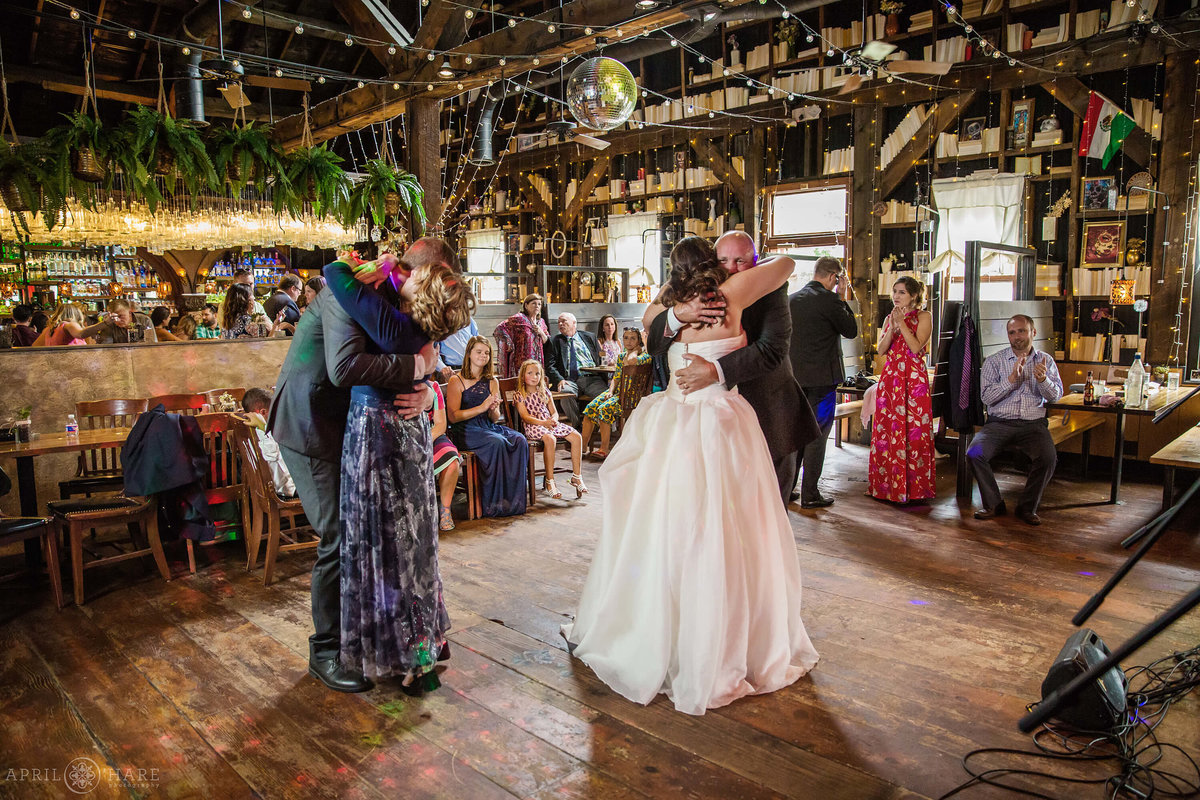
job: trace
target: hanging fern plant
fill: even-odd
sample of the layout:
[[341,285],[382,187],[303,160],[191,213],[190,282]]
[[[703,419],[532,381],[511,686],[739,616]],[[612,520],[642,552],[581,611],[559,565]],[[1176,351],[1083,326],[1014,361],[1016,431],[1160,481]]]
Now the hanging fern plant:
[[282,148],[270,137],[271,126],[256,126],[253,121],[240,126],[214,128],[209,138],[213,165],[218,178],[230,183],[236,195],[248,184],[253,184],[260,192],[264,192],[270,177],[284,173]]
[[294,216],[301,215],[305,201],[312,203],[314,212],[319,216],[331,215],[337,218],[343,218],[350,196],[350,180],[341,166],[343,159],[327,148],[326,144],[297,148],[286,157],[286,178],[291,194],[288,205]]
[[426,222],[423,200],[425,193],[414,175],[381,159],[372,159],[365,164],[365,177],[355,185],[351,195],[348,214],[343,221],[347,226],[353,226],[361,216],[368,215],[378,227],[396,227],[402,222],[410,226],[418,236],[423,234]]
[[178,120],[147,106],[138,106],[129,112],[123,125],[126,142],[132,150],[120,161],[128,176],[132,170],[134,189],[147,203],[153,213],[162,197],[153,175],[165,175],[164,186],[168,194],[174,195],[177,182],[181,181],[192,200],[193,208],[202,189],[220,190],[220,184],[199,130],[191,120]]

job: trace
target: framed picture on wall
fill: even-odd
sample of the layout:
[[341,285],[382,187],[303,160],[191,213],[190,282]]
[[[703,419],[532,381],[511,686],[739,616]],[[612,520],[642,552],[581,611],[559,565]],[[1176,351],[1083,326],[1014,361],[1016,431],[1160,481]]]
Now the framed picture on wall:
[[1083,234],[1081,242],[1080,267],[1115,267],[1121,265],[1125,245],[1126,225],[1125,221],[1091,221],[1083,223]]
[[960,130],[959,141],[967,142],[982,141],[983,132],[986,125],[986,117],[963,118]]
[[1081,208],[1085,210],[1092,209],[1108,209],[1110,190],[1114,189],[1116,185],[1114,176],[1089,177],[1082,178],[1081,197]]
[[1034,99],[1021,99],[1012,102],[1012,120],[1011,124],[1013,144],[1014,149],[1027,146],[1032,136],[1031,128],[1034,117]]

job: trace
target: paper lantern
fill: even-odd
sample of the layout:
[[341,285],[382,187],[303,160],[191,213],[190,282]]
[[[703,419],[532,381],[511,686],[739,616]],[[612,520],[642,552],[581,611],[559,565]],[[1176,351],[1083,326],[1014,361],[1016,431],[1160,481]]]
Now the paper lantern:
[[576,120],[585,127],[597,130],[611,130],[626,122],[634,110],[638,92],[636,83],[630,71],[621,63],[608,57],[595,57],[587,60],[575,69],[567,83],[566,96],[568,106]]
[[1114,305],[1132,305],[1135,300],[1135,293],[1136,281],[1131,279],[1118,279],[1112,281],[1110,287],[1110,302]]

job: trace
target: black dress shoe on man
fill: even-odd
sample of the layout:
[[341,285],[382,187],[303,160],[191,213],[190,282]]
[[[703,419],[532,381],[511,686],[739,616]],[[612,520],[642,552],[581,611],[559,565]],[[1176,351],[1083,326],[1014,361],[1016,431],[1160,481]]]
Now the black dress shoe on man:
[[801,500],[801,508],[806,509],[813,509],[829,507],[834,504],[834,499],[818,495],[816,498],[808,500]]
[[791,502],[795,502],[800,500],[800,494],[799,490],[795,490],[790,493],[789,500]]
[[1035,512],[1019,511],[1015,515],[1022,521],[1031,526],[1039,526],[1041,522],[1040,516]]
[[374,684],[364,676],[342,666],[336,657],[317,661],[310,660],[308,672],[332,690],[347,693],[355,693],[364,692],[374,688]]
[[990,509],[986,508],[980,509],[974,512],[974,518],[981,520],[989,520],[1006,514],[1006,505],[1002,502]]

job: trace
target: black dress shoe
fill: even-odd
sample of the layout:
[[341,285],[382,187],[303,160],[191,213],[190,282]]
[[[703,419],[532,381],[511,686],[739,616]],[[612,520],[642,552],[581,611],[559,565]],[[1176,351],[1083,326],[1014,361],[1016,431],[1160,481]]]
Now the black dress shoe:
[[1002,502],[992,508],[986,508],[980,509],[974,512],[974,518],[981,520],[989,520],[1006,514],[1006,505]]
[[800,500],[800,494],[799,490],[795,490],[790,493],[789,502],[795,502]]
[[1041,522],[1040,516],[1035,512],[1017,511],[1016,516],[1022,521],[1031,526],[1039,526]]
[[813,509],[829,507],[834,504],[834,499],[818,495],[816,498],[809,500],[801,500],[801,508],[806,509]]
[[308,672],[331,689],[341,692],[350,693],[364,692],[374,688],[374,684],[362,675],[346,668],[341,665],[337,657],[318,661],[310,660]]

